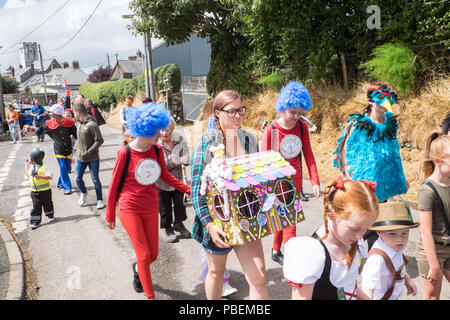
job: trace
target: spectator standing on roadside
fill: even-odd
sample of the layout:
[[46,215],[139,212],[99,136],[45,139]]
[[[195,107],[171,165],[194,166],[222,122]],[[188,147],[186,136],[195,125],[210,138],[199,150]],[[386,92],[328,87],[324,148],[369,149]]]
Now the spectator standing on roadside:
[[78,202],[80,206],[84,206],[86,201],[87,191],[83,178],[84,172],[88,166],[95,189],[97,202],[96,209],[103,209],[105,206],[103,202],[102,187],[99,177],[99,167],[100,163],[99,150],[104,141],[101,132],[97,123],[92,116],[88,115],[87,111],[84,105],[80,104],[76,104],[74,108],[75,117],[79,122],[80,124],[77,129],[76,160],[75,167],[75,172],[76,182],[80,190],[81,194]]
[[19,119],[19,115],[17,110],[15,110],[13,105],[12,104],[8,104],[8,110],[6,114],[6,122],[8,123],[11,136],[13,140],[12,143],[16,144],[17,140],[18,137],[20,143],[22,142],[22,138],[20,130]]
[[84,103],[88,115],[92,116],[99,126],[100,126],[106,123],[106,122],[101,113],[101,112],[96,105],[94,105],[91,99],[87,98]]
[[127,130],[128,132],[127,115],[129,109],[133,107],[134,98],[131,96],[127,96],[125,101],[126,105],[125,107],[121,109],[120,114],[120,120],[122,127],[122,131],[123,135]]

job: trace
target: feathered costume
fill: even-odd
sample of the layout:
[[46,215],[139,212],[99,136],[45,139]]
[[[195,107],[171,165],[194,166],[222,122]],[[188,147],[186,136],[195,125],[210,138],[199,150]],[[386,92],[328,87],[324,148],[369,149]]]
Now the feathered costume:
[[[351,174],[353,180],[360,180],[362,179],[377,182],[376,186],[375,193],[381,203],[382,202],[393,196],[407,192],[406,181],[402,166],[397,137],[397,132],[398,126],[396,116],[390,112],[385,112],[385,122],[382,124],[374,123],[367,114],[354,114],[349,116],[349,122],[346,126],[353,126],[354,129],[348,137],[345,147],[345,158],[348,169],[348,173]],[[334,166],[338,168],[339,152],[344,137],[347,131],[347,127],[338,141],[338,146],[334,154],[338,154],[338,158],[334,160]]]

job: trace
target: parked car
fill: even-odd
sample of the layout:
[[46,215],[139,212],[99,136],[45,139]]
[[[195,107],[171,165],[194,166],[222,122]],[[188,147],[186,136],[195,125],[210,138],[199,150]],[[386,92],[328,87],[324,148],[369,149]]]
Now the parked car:
[[[17,104],[16,103],[15,108],[19,113],[19,120],[20,128],[22,129],[24,125],[32,125],[33,123],[33,117],[31,114],[31,112],[33,105],[27,104]],[[50,117],[46,116],[42,118],[45,120],[50,119]],[[45,106],[43,108],[47,109]]]

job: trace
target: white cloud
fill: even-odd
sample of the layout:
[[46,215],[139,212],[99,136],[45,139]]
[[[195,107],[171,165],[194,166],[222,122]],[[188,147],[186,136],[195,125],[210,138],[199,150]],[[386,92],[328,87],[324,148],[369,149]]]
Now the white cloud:
[[[99,1],[85,0],[72,0],[53,17],[23,41],[38,42],[41,46],[44,60],[55,57],[61,64],[64,60],[70,63],[74,60],[78,60],[82,69],[100,64],[107,65],[107,54],[109,54],[111,65],[115,64],[115,56],[116,52],[119,59],[125,59],[131,55],[135,55],[137,49],[143,50],[143,42],[142,37],[135,37],[126,27],[131,21],[122,19],[122,15],[130,12],[128,1],[122,0],[103,0],[90,20],[79,34],[67,45],[63,49],[53,50],[62,46],[79,30],[96,6]],[[46,19],[68,0],[7,0],[6,4],[0,8],[0,46],[6,49],[21,39]],[[4,54],[0,50],[0,58],[1,70],[3,71],[10,65],[17,68],[20,62],[17,44],[8,53]],[[162,41],[152,39],[153,47]]]

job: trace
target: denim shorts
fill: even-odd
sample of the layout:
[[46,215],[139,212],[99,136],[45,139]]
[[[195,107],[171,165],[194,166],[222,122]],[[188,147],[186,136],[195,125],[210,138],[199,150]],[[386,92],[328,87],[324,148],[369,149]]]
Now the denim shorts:
[[233,248],[233,246],[232,246],[228,248],[218,248],[210,237],[209,243],[208,241],[207,245],[202,245],[205,251],[209,253],[209,254],[218,255],[224,255],[229,253]]

